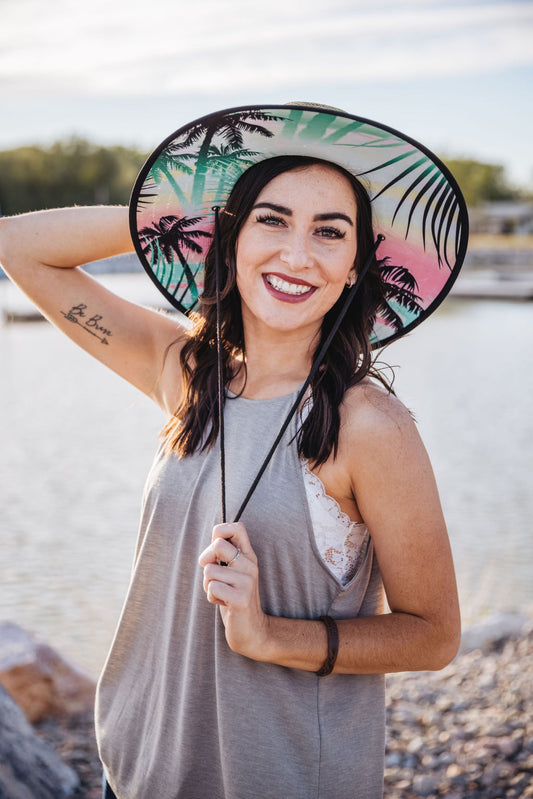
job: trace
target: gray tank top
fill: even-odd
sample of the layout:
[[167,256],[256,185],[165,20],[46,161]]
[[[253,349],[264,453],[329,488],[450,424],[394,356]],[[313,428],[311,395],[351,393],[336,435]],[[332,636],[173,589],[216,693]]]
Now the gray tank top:
[[[108,781],[119,799],[382,799],[385,716],[383,675],[332,675],[320,678],[313,673],[257,662],[232,652],[225,641],[223,625],[217,608],[206,601],[198,557],[211,540],[213,526],[220,522],[220,488],[218,447],[183,459],[158,452],[147,480],[139,536],[130,585],[111,649],[99,682],[96,709],[98,742]],[[355,576],[345,586],[329,571],[316,548],[294,436],[297,427],[294,419],[242,516],[259,561],[261,603],[267,614],[293,618],[314,619],[325,613],[339,619],[383,613],[383,589],[371,539],[367,539]],[[297,393],[269,400],[227,399],[225,412],[227,517],[232,520]]]

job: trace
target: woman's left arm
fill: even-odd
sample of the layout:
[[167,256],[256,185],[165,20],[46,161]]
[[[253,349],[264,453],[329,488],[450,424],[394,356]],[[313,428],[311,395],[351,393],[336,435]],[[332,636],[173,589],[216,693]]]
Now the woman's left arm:
[[[348,464],[353,493],[362,516],[371,534],[380,568],[390,611],[384,615],[338,620],[339,650],[334,672],[339,673],[379,673],[443,668],[456,654],[460,638],[460,615],[451,551],[431,465],[414,423],[405,408],[394,398],[373,390],[366,402],[347,400],[337,458]],[[268,616],[262,612],[259,596],[259,567],[244,526],[240,523],[216,526],[212,545],[203,553],[200,562],[204,569],[204,585],[209,601],[220,605],[229,646],[235,651],[253,659],[316,672],[325,660],[327,649],[326,629],[322,622]],[[218,565],[217,559],[230,563],[238,549],[241,554],[229,567]]]

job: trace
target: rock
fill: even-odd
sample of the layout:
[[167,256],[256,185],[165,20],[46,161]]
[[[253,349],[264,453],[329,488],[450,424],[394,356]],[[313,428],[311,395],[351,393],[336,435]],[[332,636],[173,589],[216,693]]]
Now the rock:
[[459,777],[462,773],[462,771],[458,764],[453,763],[447,768],[446,773],[446,777],[452,779]]
[[485,787],[489,787],[498,782],[503,780],[506,784],[508,784],[511,771],[506,763],[497,762],[491,763],[485,768],[481,781]]
[[426,743],[420,735],[411,739],[407,745],[406,750],[411,754],[419,754],[425,747]]
[[531,622],[530,618],[516,612],[501,612],[494,615],[482,623],[473,626],[463,631],[459,653],[461,655],[480,649],[485,650],[498,644],[511,637],[518,637],[523,634]]
[[402,765],[403,757],[400,752],[392,752],[386,756],[385,764],[387,768],[399,767]]
[[24,712],[29,720],[34,722],[48,715],[67,714],[79,714],[90,708],[94,701],[95,681],[66,660],[48,645],[38,640],[31,634],[19,626],[9,622],[0,622],[0,683]]
[[6,691],[0,685],[0,799],[63,799],[72,795],[78,786],[79,780],[75,772],[61,760],[50,747],[37,737],[22,711],[15,703]]
[[388,726],[387,767],[385,774],[385,796],[389,799],[413,799],[422,795],[430,799],[518,799],[533,798],[533,718],[530,711],[533,692],[533,631],[530,623],[526,623],[521,637],[514,635],[521,623],[513,628],[506,623],[493,638],[495,627],[482,645],[459,657],[449,666],[440,672],[388,675],[387,682],[391,690],[387,710]]
[[435,793],[439,787],[439,779],[432,775],[415,775],[413,782],[413,791],[419,796],[427,797]]
[[498,740],[497,745],[500,752],[504,757],[508,758],[512,758],[519,752],[521,748],[521,744],[520,740],[514,738],[506,737]]

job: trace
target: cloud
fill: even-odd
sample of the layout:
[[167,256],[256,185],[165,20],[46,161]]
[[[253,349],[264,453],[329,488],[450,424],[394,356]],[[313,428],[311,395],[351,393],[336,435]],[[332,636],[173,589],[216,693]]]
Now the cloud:
[[72,93],[90,95],[152,95],[202,93],[208,94],[225,89],[286,88],[296,84],[366,81],[399,81],[417,77],[470,74],[532,64],[533,6],[522,2],[434,2],[427,0],[360,2],[356,0],[308,0],[304,9],[288,0],[269,0],[267,6],[244,0],[198,0],[194,4],[165,0],[124,2],[61,0],[43,7],[41,0],[3,0],[0,39],[0,94]]

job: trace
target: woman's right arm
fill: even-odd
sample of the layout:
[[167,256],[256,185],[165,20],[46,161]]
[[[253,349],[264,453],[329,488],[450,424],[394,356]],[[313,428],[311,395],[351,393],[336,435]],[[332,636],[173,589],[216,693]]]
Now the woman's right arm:
[[111,292],[78,267],[91,261],[133,250],[128,223],[127,207],[105,206],[67,208],[0,218],[0,263],[7,274],[51,322],[85,350],[156,401],[164,410],[171,412],[175,409],[180,382],[176,354],[165,367],[165,355],[171,343],[185,341],[185,332],[174,318],[129,302]]

